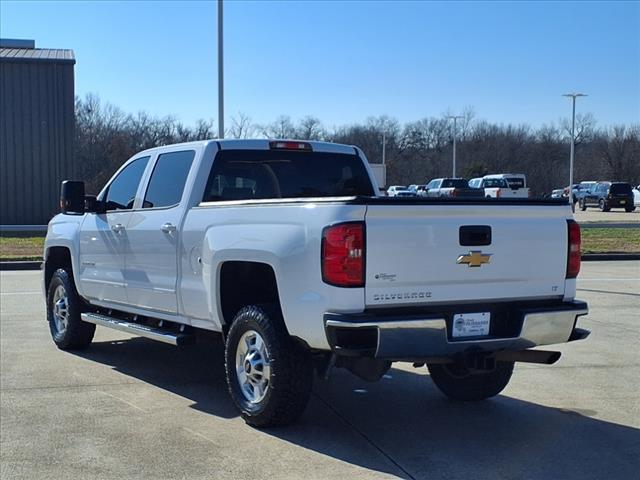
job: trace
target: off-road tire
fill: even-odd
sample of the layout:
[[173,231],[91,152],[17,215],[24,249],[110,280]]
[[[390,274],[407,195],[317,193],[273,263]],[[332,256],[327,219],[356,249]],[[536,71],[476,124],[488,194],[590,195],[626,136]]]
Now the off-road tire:
[[[86,305],[77,292],[71,273],[64,269],[58,269],[54,273],[50,281],[47,292],[47,318],[49,325],[52,338],[57,347],[63,350],[81,350],[87,348],[92,342],[96,325],[82,321],[80,315],[86,309]],[[62,287],[66,293],[67,324],[65,329],[60,331],[54,317],[54,296],[58,287]]]
[[[284,326],[279,308],[274,305],[250,305],[242,308],[236,315],[226,337],[225,354],[225,365],[228,388],[231,397],[247,424],[260,428],[275,427],[289,424],[297,420],[305,410],[310,397],[314,373],[311,353],[290,338]],[[236,368],[236,355],[239,342],[244,334],[251,330],[259,333],[265,343],[269,353],[270,379],[264,398],[257,403],[251,403],[242,392]]]
[[514,362],[510,362],[498,361],[494,370],[481,373],[471,373],[463,367],[457,368],[447,364],[428,364],[427,366],[431,377],[436,386],[448,397],[455,400],[466,401],[474,401],[483,400],[497,395],[506,387],[512,375],[514,366]]

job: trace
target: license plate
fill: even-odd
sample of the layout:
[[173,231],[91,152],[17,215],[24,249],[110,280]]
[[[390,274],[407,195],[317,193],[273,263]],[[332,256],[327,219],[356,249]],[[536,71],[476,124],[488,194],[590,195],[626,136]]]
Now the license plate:
[[472,313],[454,314],[453,319],[452,338],[466,337],[485,336],[489,334],[490,326],[490,312],[482,312],[480,313]]
[[622,200],[621,199],[620,204],[625,204],[626,202],[626,200]]

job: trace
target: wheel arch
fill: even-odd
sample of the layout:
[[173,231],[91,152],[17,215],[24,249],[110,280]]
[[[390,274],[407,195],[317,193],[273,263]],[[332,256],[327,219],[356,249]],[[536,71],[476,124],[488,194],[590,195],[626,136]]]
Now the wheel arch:
[[217,284],[218,310],[223,331],[226,334],[237,312],[244,306],[249,305],[272,304],[277,308],[280,314],[278,318],[287,333],[286,323],[283,318],[276,275],[272,265],[262,262],[250,260],[227,260],[220,264]]
[[44,271],[44,284],[45,292],[48,290],[49,284],[54,273],[58,268],[63,268],[69,272],[75,284],[75,276],[73,273],[73,265],[71,252],[69,248],[65,246],[51,246],[46,248],[45,252]]

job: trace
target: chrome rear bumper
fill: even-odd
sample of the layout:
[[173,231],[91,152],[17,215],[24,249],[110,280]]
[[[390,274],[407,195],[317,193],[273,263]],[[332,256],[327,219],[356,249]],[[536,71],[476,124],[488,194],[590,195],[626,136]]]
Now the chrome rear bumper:
[[586,338],[588,331],[575,328],[577,317],[588,314],[587,303],[575,301],[544,308],[515,307],[509,312],[513,324],[507,327],[508,335],[501,335],[500,332],[484,337],[455,339],[450,336],[451,314],[446,314],[403,315],[345,314],[327,313],[324,317],[327,337],[333,351],[341,355],[374,357],[392,360],[414,360],[437,357],[448,357],[461,353],[474,353],[509,350],[522,350],[537,346],[561,343]]

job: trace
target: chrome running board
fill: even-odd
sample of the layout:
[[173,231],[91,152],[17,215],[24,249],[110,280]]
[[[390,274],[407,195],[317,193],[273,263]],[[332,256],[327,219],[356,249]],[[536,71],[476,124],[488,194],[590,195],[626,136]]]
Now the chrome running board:
[[152,327],[96,313],[81,313],[81,319],[86,322],[118,330],[176,346],[194,343],[195,339],[193,335],[189,334],[173,332],[167,329]]

